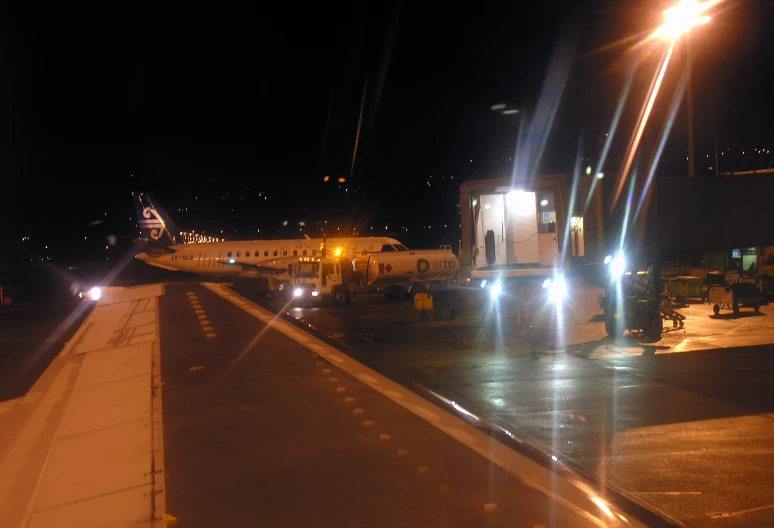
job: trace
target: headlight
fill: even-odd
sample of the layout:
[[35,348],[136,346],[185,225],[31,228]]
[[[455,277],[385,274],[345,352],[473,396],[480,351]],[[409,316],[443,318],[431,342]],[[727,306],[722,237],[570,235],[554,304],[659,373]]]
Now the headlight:
[[311,292],[313,297],[317,297],[319,294],[319,292],[315,290]]
[[551,302],[558,303],[567,297],[567,288],[565,279],[561,275],[552,279],[546,279],[543,284],[543,288],[548,289],[548,298]]
[[496,299],[501,295],[502,291],[502,287],[500,282],[498,281],[493,284],[490,289],[490,294],[492,298],[492,299]]
[[302,296],[303,292],[304,291],[300,288],[296,288],[294,291],[294,297],[298,297]]
[[480,286],[482,288],[486,288],[487,284],[487,280],[485,279],[481,281]]
[[611,276],[614,280],[618,280],[624,274],[625,270],[625,260],[623,254],[617,254],[612,260],[610,264],[610,268]]
[[100,288],[98,287],[94,287],[89,290],[89,296],[92,300],[96,300],[95,301],[100,299],[102,293]]

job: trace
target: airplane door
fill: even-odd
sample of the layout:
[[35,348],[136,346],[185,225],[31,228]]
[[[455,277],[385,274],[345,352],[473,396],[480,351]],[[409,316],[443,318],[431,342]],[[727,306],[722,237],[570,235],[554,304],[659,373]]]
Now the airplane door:
[[287,257],[290,253],[290,248],[288,247],[283,247],[282,249],[281,247],[281,251],[280,255],[283,257]]

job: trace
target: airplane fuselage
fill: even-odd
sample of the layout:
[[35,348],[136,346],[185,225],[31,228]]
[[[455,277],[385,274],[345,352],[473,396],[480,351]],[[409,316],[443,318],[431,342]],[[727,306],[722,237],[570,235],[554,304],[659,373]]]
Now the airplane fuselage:
[[[170,252],[158,255],[151,255],[145,252],[138,254],[137,258],[153,266],[173,271],[179,271],[208,276],[231,276],[272,275],[278,278],[287,273],[287,265],[296,261],[302,256],[321,256],[323,239],[262,240],[187,244],[169,246]],[[354,257],[357,254],[365,252],[380,252],[385,245],[401,246],[399,240],[387,237],[360,237],[356,238],[330,238],[326,240],[328,254]]]

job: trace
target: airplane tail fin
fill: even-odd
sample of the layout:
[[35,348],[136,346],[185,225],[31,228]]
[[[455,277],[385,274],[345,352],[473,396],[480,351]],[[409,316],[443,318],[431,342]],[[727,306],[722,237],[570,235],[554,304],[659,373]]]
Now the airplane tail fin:
[[140,238],[163,245],[169,246],[183,243],[182,242],[179,229],[169,216],[154,199],[150,195],[143,193],[133,193],[137,218],[137,223],[140,230]]

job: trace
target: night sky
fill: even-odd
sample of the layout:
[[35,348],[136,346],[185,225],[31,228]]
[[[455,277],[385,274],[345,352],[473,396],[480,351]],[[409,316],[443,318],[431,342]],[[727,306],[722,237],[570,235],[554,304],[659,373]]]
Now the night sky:
[[[582,139],[580,157],[597,157],[627,73],[636,60],[640,64],[611,160],[622,154],[663,47],[633,45],[658,25],[667,2],[580,2],[354,3],[262,5],[139,3],[2,7],[0,51],[0,169],[2,173],[1,256],[46,255],[54,257],[120,255],[135,235],[130,191],[153,192],[181,227],[237,238],[314,235],[333,226],[394,235],[413,247],[458,241],[457,186],[467,178],[491,175],[514,148],[518,125],[533,117],[553,55],[564,59],[568,74],[560,102],[539,171],[571,171]],[[774,2],[727,2],[715,7],[712,20],[693,34],[693,69],[697,174],[708,174],[717,132],[721,170],[772,167],[773,129],[770,74],[774,60]],[[675,53],[641,148],[652,150],[686,59],[683,45]],[[686,175],[686,117],[683,103],[659,167],[658,177]],[[335,180],[349,177],[363,89],[366,93],[360,142],[353,180],[340,185]],[[489,111],[498,102],[522,110],[516,118]]]

